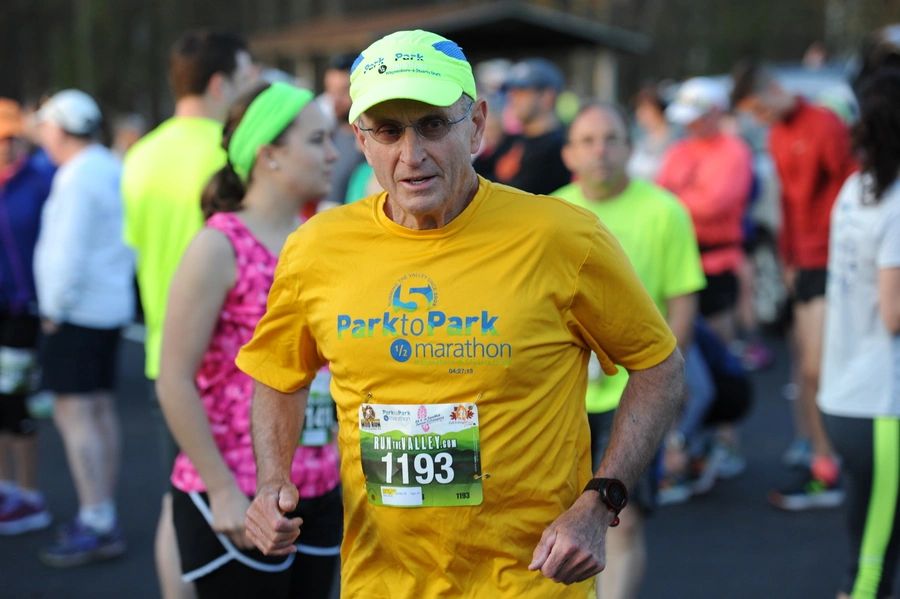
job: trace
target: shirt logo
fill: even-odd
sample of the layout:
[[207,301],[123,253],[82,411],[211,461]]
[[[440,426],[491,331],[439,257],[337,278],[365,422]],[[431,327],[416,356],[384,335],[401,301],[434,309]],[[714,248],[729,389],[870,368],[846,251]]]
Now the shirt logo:
[[337,313],[335,333],[338,341],[389,338],[393,338],[387,347],[390,358],[399,363],[410,362],[421,365],[471,366],[480,364],[507,366],[512,359],[512,346],[508,343],[495,343],[492,338],[499,336],[498,323],[502,317],[478,305],[478,297],[470,299],[475,307],[451,311],[442,308],[437,285],[429,276],[421,273],[411,273],[400,278],[387,293],[387,308],[380,313],[365,315]]

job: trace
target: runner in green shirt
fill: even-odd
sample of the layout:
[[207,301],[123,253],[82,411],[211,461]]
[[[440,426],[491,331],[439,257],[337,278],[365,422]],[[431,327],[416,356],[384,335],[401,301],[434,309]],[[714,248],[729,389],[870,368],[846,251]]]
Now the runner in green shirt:
[[[668,192],[649,182],[629,178],[625,169],[632,150],[625,118],[618,106],[592,102],[582,107],[570,127],[567,142],[563,150],[563,160],[577,181],[558,190],[554,194],[593,212],[616,236],[658,309],[666,317],[684,353],[688,344],[696,310],[696,292],[706,286],[691,219],[678,200]],[[656,472],[652,466],[635,490],[632,504],[642,509],[627,507],[623,512],[622,525],[608,535],[609,560],[606,571],[598,578],[598,594],[602,582],[604,598],[632,597],[636,595],[643,575],[645,556],[643,533],[644,514],[655,504]],[[623,368],[614,376],[604,375],[595,356],[592,356],[586,402],[591,424],[594,456],[601,455],[612,424],[612,417],[628,379],[628,374]]]
[[[134,145],[125,156],[121,184],[124,203],[124,238],[135,252],[137,277],[145,323],[145,375],[153,382],[158,374],[162,329],[169,284],[185,248],[203,224],[200,202],[201,191],[212,175],[225,164],[226,156],[221,144],[223,123],[230,103],[256,80],[256,72],[244,41],[235,35],[205,31],[191,31],[183,35],[172,48],[169,65],[170,82],[176,99],[175,114]],[[172,523],[169,493],[164,496],[156,544],[157,569],[164,596],[175,596],[182,584]],[[160,416],[160,427],[164,431],[163,466],[166,476],[170,471],[176,454],[174,442]]]

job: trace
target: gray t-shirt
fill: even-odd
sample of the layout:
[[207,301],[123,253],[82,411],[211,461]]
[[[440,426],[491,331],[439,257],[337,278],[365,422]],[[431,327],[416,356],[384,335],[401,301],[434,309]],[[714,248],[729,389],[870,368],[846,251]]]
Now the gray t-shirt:
[[900,182],[894,182],[877,204],[863,204],[864,187],[872,184],[868,177],[854,174],[845,183],[834,205],[831,224],[825,334],[822,370],[818,402],[823,412],[839,416],[871,418],[881,416],[900,417],[900,337],[888,332],[880,315],[878,300],[878,277],[880,269],[900,267]]

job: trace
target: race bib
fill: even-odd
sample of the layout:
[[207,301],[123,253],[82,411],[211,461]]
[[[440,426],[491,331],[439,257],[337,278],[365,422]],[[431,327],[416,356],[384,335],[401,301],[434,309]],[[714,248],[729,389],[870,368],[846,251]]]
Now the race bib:
[[480,505],[483,499],[481,473],[479,425],[477,405],[470,403],[454,404],[410,405],[364,404],[360,406],[359,421],[362,467],[365,475],[368,499],[374,505],[400,507],[447,507]]
[[310,386],[304,421],[304,425],[299,444],[305,446],[324,446],[332,441],[335,424],[335,411],[334,402],[330,392],[330,386],[331,376],[329,370],[320,370]]
[[36,365],[36,354],[34,350],[0,346],[0,393],[7,395],[25,395],[33,391],[36,387],[38,373]]

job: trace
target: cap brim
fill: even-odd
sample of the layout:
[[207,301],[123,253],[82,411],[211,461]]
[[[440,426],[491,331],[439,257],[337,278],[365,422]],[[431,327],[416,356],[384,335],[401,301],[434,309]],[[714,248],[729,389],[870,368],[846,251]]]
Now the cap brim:
[[703,116],[704,112],[697,107],[680,104],[671,104],[665,111],[666,118],[672,123],[680,125],[685,125],[694,121]]
[[372,90],[353,101],[348,119],[350,123],[354,123],[362,113],[376,105],[387,101],[401,99],[413,100],[436,106],[449,106],[456,102],[464,92],[463,88],[455,82],[447,81],[424,80],[420,78],[413,77],[401,78],[392,77],[386,79],[383,84],[374,86]]

